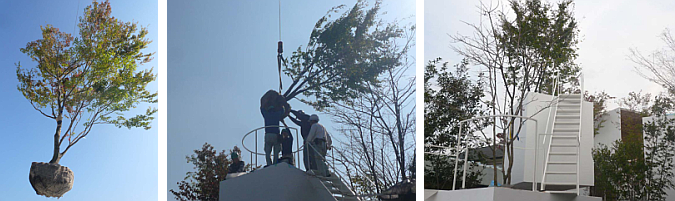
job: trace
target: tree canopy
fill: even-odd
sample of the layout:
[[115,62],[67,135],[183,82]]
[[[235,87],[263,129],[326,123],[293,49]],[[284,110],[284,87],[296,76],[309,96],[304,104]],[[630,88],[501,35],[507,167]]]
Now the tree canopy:
[[[400,65],[400,58],[404,56],[412,44],[412,38],[404,38],[406,28],[399,27],[396,23],[385,23],[379,19],[381,0],[376,1],[371,8],[365,0],[359,0],[352,8],[339,15],[337,13],[344,9],[344,5],[335,7],[328,11],[326,15],[319,19],[312,30],[309,41],[305,47],[299,47],[285,63],[284,74],[290,77],[292,82],[283,94],[287,100],[295,98],[302,93],[305,97],[300,100],[320,110],[330,106],[332,102],[348,100],[356,97],[359,92],[365,92],[367,88],[365,83],[378,83],[378,76],[386,70]],[[335,19],[331,19],[334,14],[339,16]],[[415,30],[412,25],[409,30]],[[404,39],[401,45],[399,39]]]
[[[126,118],[125,113],[136,107],[141,103],[157,103],[156,92],[152,93],[145,89],[156,78],[151,70],[136,71],[138,67],[152,60],[153,53],[146,53],[142,51],[152,42],[145,37],[148,33],[144,27],[139,27],[136,22],[124,22],[111,16],[111,4],[107,1],[102,3],[94,2],[85,9],[83,16],[79,18],[79,36],[74,37],[50,25],[42,27],[42,39],[30,42],[20,50],[38,64],[34,67],[25,68],[18,62],[17,67],[17,77],[20,84],[17,88],[36,110],[46,117],[56,120],[57,126],[54,138],[54,155],[49,163],[58,163],[60,159],[71,147],[89,134],[93,126],[99,124],[111,124],[116,126],[129,128],[138,127],[149,129],[157,109],[150,107],[145,113]],[[60,147],[67,139],[67,146],[60,152]],[[65,124],[65,129],[62,135],[62,128]]]

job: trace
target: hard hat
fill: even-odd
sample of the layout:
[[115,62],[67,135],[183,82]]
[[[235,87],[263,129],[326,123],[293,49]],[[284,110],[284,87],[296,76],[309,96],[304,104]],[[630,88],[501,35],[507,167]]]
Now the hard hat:
[[309,119],[311,121],[317,121],[318,123],[319,119],[318,115],[314,114],[312,114]]

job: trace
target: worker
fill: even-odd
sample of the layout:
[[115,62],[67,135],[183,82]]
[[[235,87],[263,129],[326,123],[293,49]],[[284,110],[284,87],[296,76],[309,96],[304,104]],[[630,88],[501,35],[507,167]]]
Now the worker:
[[[284,124],[283,119],[289,108],[281,104],[275,104],[262,100],[269,98],[265,97],[269,94],[265,94],[261,100],[261,112],[264,119],[265,131],[265,144],[264,146],[266,163],[266,167],[276,163],[277,162],[279,153],[281,149],[279,140],[280,136],[279,122]],[[282,96],[278,92],[274,92],[280,96]]]
[[[290,116],[288,118],[301,128],[301,135],[303,139],[303,144],[305,144],[307,137],[311,127],[311,123],[309,121],[310,115],[308,115],[301,110],[291,110],[291,113],[296,117]],[[305,170],[316,169],[316,165],[313,162],[313,151],[306,147],[302,151]]]
[[280,159],[279,158],[279,162],[285,162],[289,164],[294,165],[293,154],[292,148],[293,144],[293,138],[289,129],[287,128],[286,128],[281,131],[281,139],[280,141],[282,145],[282,155]]
[[231,158],[232,162],[229,166],[228,169],[228,174],[235,173],[244,172],[245,163],[244,162],[240,160],[241,150],[236,146],[235,146],[231,154]]
[[308,134],[307,139],[304,146],[309,148],[315,153],[314,158],[314,162],[316,165],[316,170],[314,174],[322,176],[330,177],[330,173],[328,172],[328,168],[325,162],[325,158],[327,150],[331,149],[332,141],[327,131],[324,126],[319,123],[319,119],[318,115],[314,114],[310,116],[309,120],[312,125]]

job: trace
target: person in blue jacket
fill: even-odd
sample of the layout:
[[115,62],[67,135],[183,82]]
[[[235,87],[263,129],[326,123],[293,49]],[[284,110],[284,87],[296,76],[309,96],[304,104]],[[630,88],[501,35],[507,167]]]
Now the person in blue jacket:
[[286,107],[273,104],[271,104],[265,108],[261,107],[261,112],[264,119],[265,131],[265,139],[264,143],[265,157],[267,166],[277,163],[279,152],[281,151],[280,142],[279,140],[280,136],[279,122],[281,122],[285,125],[283,118],[286,112]]

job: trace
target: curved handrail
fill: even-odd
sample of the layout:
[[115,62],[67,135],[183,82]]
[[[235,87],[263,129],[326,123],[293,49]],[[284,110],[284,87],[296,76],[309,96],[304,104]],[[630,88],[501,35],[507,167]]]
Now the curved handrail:
[[[263,127],[260,127],[249,132],[242,138],[242,145],[244,148],[245,149],[250,152],[257,155],[265,155],[265,153],[260,153],[252,151],[251,150],[247,148],[244,142],[247,136],[259,130],[266,128],[275,127],[292,129],[295,130],[296,134],[296,141],[297,139],[297,128],[292,127],[278,126],[267,126]],[[293,154],[297,153],[303,149],[299,149],[302,148],[304,148],[304,143],[303,145],[299,147],[296,151],[292,152]],[[256,150],[257,152],[257,149]]]
[[[258,148],[257,131],[262,129],[274,127],[283,128],[287,128],[295,131],[296,149],[296,151],[293,151],[292,154],[297,154],[296,161],[299,161],[295,164],[299,166],[299,162],[304,160],[300,160],[300,154],[299,152],[304,149],[304,144],[301,146],[299,146],[299,142],[298,129],[293,127],[289,127],[278,125],[274,126],[267,126],[261,127],[254,129],[246,134],[242,139],[241,142],[243,147],[246,151],[250,152],[251,158],[251,163],[253,163],[253,155],[256,155],[255,162],[255,166],[258,166],[258,156],[263,156],[266,154],[264,153],[259,153],[257,152]],[[255,133],[255,150],[257,151],[251,151],[246,145],[245,140],[251,133]]]

